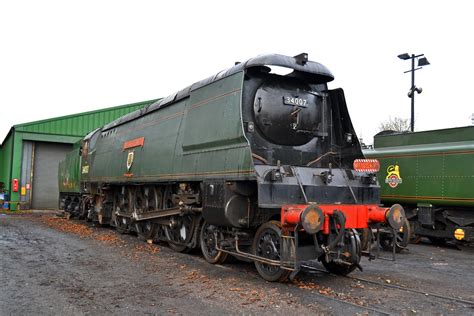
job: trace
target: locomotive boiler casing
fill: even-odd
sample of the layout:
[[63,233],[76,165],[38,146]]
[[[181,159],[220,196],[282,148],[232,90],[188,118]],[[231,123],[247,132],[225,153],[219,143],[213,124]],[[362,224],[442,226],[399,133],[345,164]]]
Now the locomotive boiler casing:
[[109,124],[91,136],[88,147],[89,152],[83,159],[82,175],[85,182],[124,184],[129,183],[151,183],[171,181],[201,181],[205,179],[246,179],[255,178],[248,144],[245,139],[240,119],[241,91],[243,73],[242,71],[194,89],[189,88],[172,96],[169,100],[163,100],[143,110],[135,112]]

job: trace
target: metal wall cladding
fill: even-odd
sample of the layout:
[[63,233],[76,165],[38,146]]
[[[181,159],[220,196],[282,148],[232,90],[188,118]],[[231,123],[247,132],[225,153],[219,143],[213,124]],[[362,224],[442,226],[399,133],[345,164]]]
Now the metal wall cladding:
[[381,187],[381,198],[384,203],[391,203],[396,202],[410,204],[427,203],[435,205],[474,206],[474,152],[474,127],[465,127],[461,128],[382,136],[375,143],[383,146],[363,153],[368,157],[380,159],[381,167],[378,176]]
[[[249,145],[244,137],[240,113],[243,78],[244,73],[240,72],[192,91],[190,97],[108,130],[97,141],[96,150],[90,154],[86,163],[90,163],[89,180],[101,182],[123,182],[138,181],[151,182],[184,179],[188,180],[210,178],[236,178],[253,175],[253,170]],[[144,145],[124,149],[124,143],[144,137]]]
[[4,142],[0,150],[0,182],[3,182],[5,191],[10,190],[10,180],[11,174],[10,176],[12,162],[13,138],[10,133],[10,135]]
[[90,131],[96,128],[104,125],[124,115],[141,108],[156,101],[157,100],[151,100],[110,109],[106,109],[73,115],[34,122],[16,125],[15,127],[17,131],[24,132],[47,134],[54,134],[74,136],[84,136]]

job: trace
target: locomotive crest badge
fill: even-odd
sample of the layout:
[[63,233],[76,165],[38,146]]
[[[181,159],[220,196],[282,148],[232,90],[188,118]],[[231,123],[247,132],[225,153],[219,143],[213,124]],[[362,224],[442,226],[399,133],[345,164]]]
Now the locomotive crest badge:
[[400,167],[396,164],[388,166],[387,171],[387,175],[385,181],[391,188],[395,188],[400,184],[402,183],[402,179],[400,175]]
[[128,152],[126,165],[127,169],[127,171],[130,171],[131,168],[133,163],[134,157],[134,151],[129,151],[131,152]]

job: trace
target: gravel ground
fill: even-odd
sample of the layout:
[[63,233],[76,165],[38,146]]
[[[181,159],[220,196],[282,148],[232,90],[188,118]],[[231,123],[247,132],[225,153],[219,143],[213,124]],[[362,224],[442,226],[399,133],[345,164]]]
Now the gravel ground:
[[395,314],[474,314],[474,288],[473,249],[469,248],[461,251],[453,247],[438,247],[428,244],[410,245],[410,249],[399,255],[396,262],[380,260],[369,262],[364,258],[362,262],[364,272],[356,271],[348,278],[334,276],[318,271],[300,273],[294,282],[280,283],[269,283],[259,278],[252,264],[233,260],[223,265],[209,265],[198,253],[184,254],[175,253],[163,245],[147,244],[130,235],[120,235],[110,228],[95,227],[87,223],[57,218],[50,214],[38,212],[22,215],[0,215],[0,315],[33,315],[192,314],[220,315],[225,314]]

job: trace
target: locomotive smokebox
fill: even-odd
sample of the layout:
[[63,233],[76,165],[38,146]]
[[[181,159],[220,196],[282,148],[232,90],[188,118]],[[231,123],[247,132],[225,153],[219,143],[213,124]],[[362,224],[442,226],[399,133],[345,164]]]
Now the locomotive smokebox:
[[323,104],[323,99],[321,95],[311,91],[310,87],[297,81],[268,80],[257,90],[254,101],[254,113],[257,125],[262,134],[269,140],[275,144],[297,146],[304,145],[313,139],[319,132],[322,118],[321,116]]

